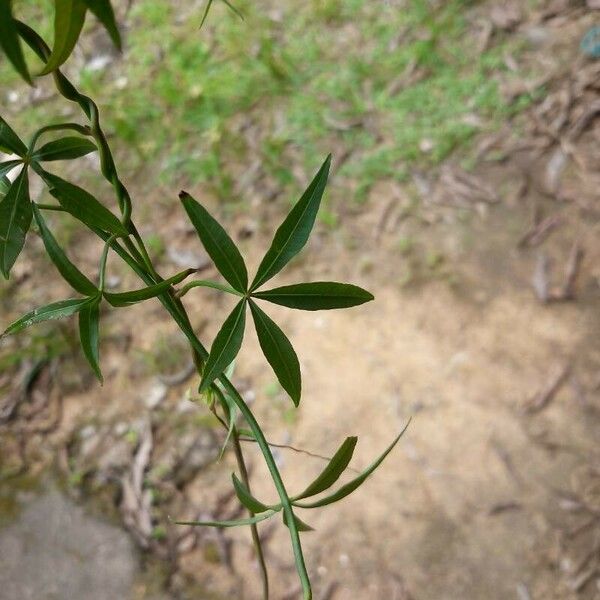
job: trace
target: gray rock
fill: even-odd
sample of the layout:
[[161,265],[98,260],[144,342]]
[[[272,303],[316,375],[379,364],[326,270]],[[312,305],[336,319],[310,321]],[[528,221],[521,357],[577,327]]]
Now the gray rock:
[[55,490],[50,490],[35,498],[24,508],[17,521],[0,531],[0,596],[4,600],[110,600],[131,598],[138,568],[138,561],[132,541],[124,531],[90,516]]

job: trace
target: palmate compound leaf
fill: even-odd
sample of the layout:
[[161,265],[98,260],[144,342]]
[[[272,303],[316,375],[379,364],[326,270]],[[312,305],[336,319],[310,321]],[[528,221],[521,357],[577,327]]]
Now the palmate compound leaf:
[[267,511],[271,508],[255,498],[244,484],[239,479],[235,474],[232,474],[233,485],[237,496],[243,506],[253,513],[262,513]]
[[120,50],[122,49],[122,44],[119,30],[115,18],[114,12],[110,0],[84,0],[89,10],[93,13],[106,29],[116,48]]
[[327,181],[331,162],[331,155],[329,155],[312,181],[300,199],[292,209],[277,231],[270,247],[260,264],[250,288],[253,292],[280,271],[305,245],[312,230]]
[[40,172],[50,188],[50,192],[59,202],[62,207],[74,217],[92,229],[97,228],[119,236],[128,236],[128,231],[116,216],[104,206],[91,194],[82,188],[66,181],[61,178],[45,171]]
[[64,279],[78,292],[87,296],[93,296],[98,292],[97,287],[71,262],[50,231],[40,211],[37,206],[33,203],[33,210],[35,219],[47,253],[50,258]]
[[237,355],[240,349],[244,335],[246,312],[246,300],[242,299],[235,307],[224,323],[217,335],[211,347],[209,355],[205,365],[201,383],[199,389],[200,394],[205,392],[215,379],[221,375],[230,363],[231,364]]
[[356,446],[358,437],[348,437],[342,444],[320,475],[299,495],[294,498],[294,500],[300,500],[320,493],[328,489],[338,480],[349,464]]
[[234,289],[242,293],[246,292],[248,285],[248,274],[243,258],[232,239],[218,222],[210,214],[204,207],[187,193],[182,191],[179,196],[186,211],[199,236],[202,243],[221,274]]
[[360,305],[374,299],[374,295],[359,287],[351,284],[332,282],[315,282],[289,285],[254,293],[253,297],[265,300],[280,305],[292,308],[311,311],[347,308]]
[[104,292],[103,294],[106,300],[114,307],[122,307],[129,306],[138,302],[150,299],[158,296],[168,291],[171,287],[181,282],[196,270],[192,268],[183,271],[168,279],[156,284],[140,289],[127,292],[122,292],[114,293]]
[[32,84],[31,78],[27,66],[18,34],[16,25],[12,15],[11,0],[0,0],[0,46],[8,59],[16,70],[27,83]]
[[99,324],[101,296],[98,294],[95,300],[85,305],[79,312],[79,333],[81,346],[85,356],[93,371],[100,382],[103,383],[103,378],[99,363]]
[[273,369],[282,387],[290,396],[295,405],[298,406],[301,396],[301,374],[298,358],[290,342],[283,332],[251,299],[250,307],[261,348],[267,360]]
[[0,270],[6,279],[8,279],[10,271],[22,249],[24,245],[26,236],[32,221],[32,208],[29,193],[27,170],[24,166],[21,171],[0,202]]
[[70,136],[51,141],[45,144],[37,150],[35,152],[32,157],[34,160],[41,161],[72,160],[86,155],[97,150],[96,146],[92,141],[76,136]]
[[76,314],[89,304],[97,300],[95,298],[82,298],[77,299],[71,299],[55,302],[33,310],[22,317],[13,323],[4,331],[0,337],[17,333],[30,326],[45,321],[61,319]]
[[315,508],[325,506],[336,502],[344,498],[361,486],[364,482],[379,466],[393,449],[396,445],[410,424],[410,419],[407,424],[386,450],[366,469],[348,483],[339,488],[337,491],[325,497],[313,502],[300,502],[293,498],[293,504],[301,508]]
[[54,37],[54,44],[46,65],[40,74],[45,75],[59,68],[69,57],[73,50],[78,39],[84,24],[87,8],[86,3],[82,0],[55,0]]

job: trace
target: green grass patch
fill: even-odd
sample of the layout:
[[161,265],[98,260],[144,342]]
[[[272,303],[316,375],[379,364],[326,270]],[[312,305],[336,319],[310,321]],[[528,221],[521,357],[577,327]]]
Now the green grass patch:
[[[191,12],[188,3],[166,3],[161,0],[139,0],[133,4],[126,40],[127,58],[104,72],[81,71],[79,80],[84,90],[100,101],[107,129],[113,134],[120,157],[130,169],[150,166],[161,182],[206,182],[224,200],[235,200],[245,192],[235,183],[249,162],[259,158],[263,171],[279,185],[297,191],[298,167],[307,175],[316,169],[328,151],[347,158],[338,177],[338,188],[352,189],[356,198],[365,198],[374,182],[384,178],[404,179],[415,164],[423,168],[437,164],[458,148],[468,148],[468,142],[479,129],[491,129],[515,110],[502,100],[494,74],[504,69],[502,53],[513,42],[502,40],[480,54],[467,17],[471,1],[448,0],[435,9],[425,0],[396,1],[337,0],[276,3],[273,9],[244,0],[236,2],[246,18],[243,22],[221,3],[215,3],[203,30],[198,29],[203,11]],[[529,100],[521,99],[517,108],[522,109]]]

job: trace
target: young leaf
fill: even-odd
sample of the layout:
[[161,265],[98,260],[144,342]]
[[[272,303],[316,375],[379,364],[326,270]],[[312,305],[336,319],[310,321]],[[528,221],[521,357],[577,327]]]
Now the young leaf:
[[51,54],[44,69],[40,74],[45,75],[59,68],[69,57],[78,39],[84,24],[87,7],[83,0],[55,0],[54,37],[54,43]]
[[273,369],[282,387],[290,396],[295,405],[299,405],[301,394],[301,376],[298,358],[290,342],[283,332],[254,302],[250,300],[250,306],[258,337],[261,348],[267,360]]
[[332,494],[314,502],[310,503],[294,502],[295,505],[301,508],[314,508],[328,505],[338,501],[349,495],[364,483],[365,480],[374,472],[396,445],[406,430],[410,423],[410,419],[407,424],[382,455],[375,460],[372,464],[359,475],[348,483],[344,485]]
[[17,333],[34,324],[45,321],[59,319],[67,317],[77,313],[94,299],[84,298],[82,299],[70,299],[49,304],[40,308],[35,309],[22,317],[10,325],[2,334],[0,338],[8,335]]
[[249,525],[257,523],[269,519],[279,511],[270,510],[269,511],[253,517],[244,519],[228,521],[176,521],[175,523],[179,525],[200,526],[224,528],[228,528]]
[[246,300],[241,300],[236,306],[226,320],[217,335],[211,347],[210,353],[205,366],[199,391],[201,393],[207,390],[210,385],[216,378],[220,376],[230,363],[234,360],[238,353],[242,343],[245,325],[246,304]]
[[202,205],[185,192],[181,192],[179,196],[187,213],[199,236],[207,252],[219,271],[231,286],[238,291],[243,293],[247,290],[248,282],[247,270],[243,259],[234,242],[222,227],[208,212]]
[[0,202],[0,270],[7,280],[9,273],[24,245],[26,236],[32,220],[32,209],[29,194],[27,170],[25,166]]
[[27,154],[27,148],[14,131],[2,117],[0,117],[0,150],[8,154],[16,154],[23,157]]
[[121,236],[127,236],[128,232],[119,219],[87,191],[52,174],[44,172],[43,176],[50,186],[50,192],[59,202],[63,208],[90,228],[98,228],[113,234]]
[[277,230],[271,245],[260,264],[251,287],[252,292],[275,275],[303,248],[307,241],[313,226],[327,181],[331,160],[330,154],[300,199]]
[[317,310],[346,308],[359,305],[374,299],[373,295],[358,286],[348,284],[332,282],[315,282],[290,285],[254,293],[252,296],[280,305],[292,308],[312,311]]
[[103,383],[103,378],[99,364],[99,309],[101,297],[98,295],[96,300],[87,304],[79,311],[79,329],[80,341],[84,354],[100,383]]
[[141,289],[128,292],[112,293],[104,292],[104,296],[109,303],[115,307],[123,307],[158,296],[168,291],[170,287],[179,283],[196,270],[190,268],[185,270],[170,278],[159,283]]
[[118,50],[122,49],[121,37],[117,26],[113,9],[109,0],[84,0],[87,7],[98,19],[104,26],[112,40],[115,46]]
[[8,174],[12,169],[19,165],[23,161],[17,160],[11,160],[0,163],[0,179],[4,178],[4,176]]
[[4,51],[8,59],[17,71],[27,83],[32,84],[32,82],[23,53],[15,22],[14,21],[11,8],[11,0],[0,0],[0,46]]
[[[294,514],[294,521],[296,525],[298,532],[307,532],[314,531],[314,529],[303,521],[298,517]],[[283,521],[287,528],[288,527],[288,523],[286,514],[284,512],[283,517]]]
[[295,500],[298,500],[319,494],[329,488],[336,482],[347,467],[352,457],[357,441],[358,437],[348,437],[340,447],[322,472]]
[[33,212],[45,247],[48,255],[64,279],[78,292],[87,296],[91,296],[97,293],[97,288],[69,259],[52,234],[47,226],[37,205],[33,203]]
[[38,161],[46,161],[69,160],[78,158],[97,150],[94,143],[84,138],[74,136],[70,136],[48,142],[36,151],[32,158]]
[[252,495],[248,489],[238,478],[235,474],[232,474],[232,479],[235,491],[238,498],[243,506],[253,513],[262,513],[269,510],[269,507],[258,500]]

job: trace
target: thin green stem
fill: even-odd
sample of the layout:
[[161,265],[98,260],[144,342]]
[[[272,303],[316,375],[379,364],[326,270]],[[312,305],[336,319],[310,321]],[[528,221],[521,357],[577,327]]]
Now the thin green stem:
[[105,283],[106,265],[111,242],[115,240],[116,236],[112,235],[106,242],[101,257],[99,269],[99,292],[104,293]]
[[[261,577],[263,585],[263,600],[269,600],[269,582],[268,571],[261,541],[257,526],[254,522],[251,526],[251,534],[259,566],[261,573]],[[249,478],[236,427],[234,425],[232,433],[232,438],[235,456],[241,476],[243,482],[247,489],[251,492]],[[251,517],[255,516],[254,512],[248,510]]]
[[61,212],[69,212],[61,206],[49,204],[39,203],[36,204],[39,209],[46,210]]
[[35,134],[32,137],[30,141],[28,150],[29,154],[33,153],[36,144],[38,140],[44,133],[52,131],[71,130],[86,136],[91,136],[92,132],[88,126],[84,126],[76,123],[60,123],[62,124],[57,124],[45,126],[37,130]]

